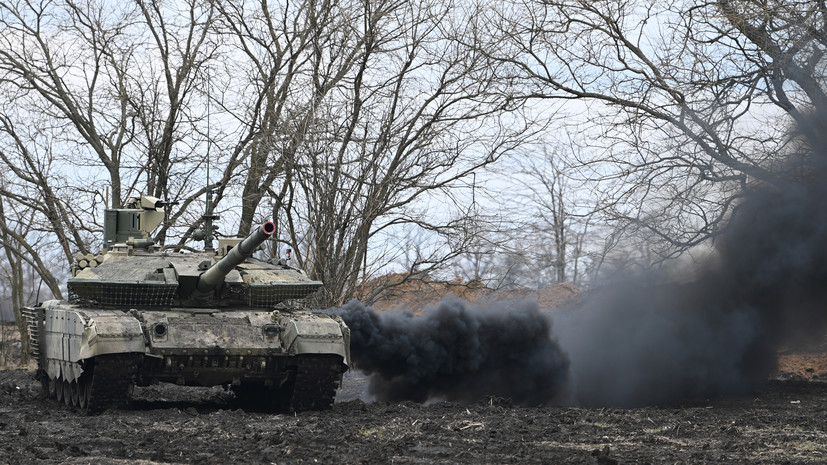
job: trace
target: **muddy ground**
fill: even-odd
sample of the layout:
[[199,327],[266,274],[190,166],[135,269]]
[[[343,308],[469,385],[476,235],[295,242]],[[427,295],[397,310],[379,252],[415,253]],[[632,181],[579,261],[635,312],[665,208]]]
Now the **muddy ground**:
[[621,410],[550,407],[526,408],[514,407],[502,399],[492,399],[472,405],[396,403],[367,403],[354,398],[363,394],[364,378],[350,376],[332,411],[279,415],[240,410],[233,403],[232,395],[216,388],[210,390],[162,385],[136,389],[134,402],[129,409],[88,416],[40,397],[39,386],[28,369],[0,370],[0,463],[73,463],[84,464],[161,463],[424,463],[584,463],[588,464],[641,463],[816,463],[827,461],[827,384],[821,379],[786,372],[751,395],[714,399],[694,399],[677,406]]

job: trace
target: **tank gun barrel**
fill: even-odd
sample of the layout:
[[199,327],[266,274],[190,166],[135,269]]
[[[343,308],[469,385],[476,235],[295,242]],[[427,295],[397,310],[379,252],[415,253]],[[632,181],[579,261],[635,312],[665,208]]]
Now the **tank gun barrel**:
[[252,256],[253,252],[266,240],[275,232],[275,223],[268,221],[233,248],[220,260],[208,269],[201,275],[197,284],[198,291],[207,292],[214,289],[222,283],[226,275],[247,258]]

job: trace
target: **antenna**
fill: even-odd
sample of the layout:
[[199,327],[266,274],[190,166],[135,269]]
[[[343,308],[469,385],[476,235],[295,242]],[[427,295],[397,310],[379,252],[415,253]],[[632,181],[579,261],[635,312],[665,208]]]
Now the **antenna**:
[[204,223],[203,229],[195,232],[193,238],[199,241],[203,236],[204,244],[204,250],[209,252],[215,250],[213,246],[213,241],[215,233],[218,227],[213,225],[213,221],[219,219],[219,216],[214,213],[213,195],[215,190],[221,186],[220,181],[213,186],[210,181],[210,163],[211,141],[210,132],[211,120],[210,116],[211,112],[210,107],[210,93],[211,89],[209,72],[207,74],[207,128],[207,152],[206,156],[207,172],[206,203],[205,208],[205,212],[202,216]]
[[206,104],[207,114],[207,128],[206,132],[207,138],[207,151],[206,155],[207,173],[207,186],[210,186],[210,169],[211,147],[211,137],[210,133],[211,125],[211,108],[210,104],[211,96],[211,83],[209,71],[209,68],[207,68],[207,100]]

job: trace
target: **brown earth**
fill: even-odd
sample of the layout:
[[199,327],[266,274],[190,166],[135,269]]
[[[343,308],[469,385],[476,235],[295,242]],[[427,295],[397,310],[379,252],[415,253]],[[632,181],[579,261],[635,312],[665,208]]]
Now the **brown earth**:
[[796,378],[806,380],[818,380],[827,382],[827,351],[783,351],[778,355],[778,360],[780,376]]
[[367,282],[360,287],[356,294],[363,296],[369,295],[379,288],[384,289],[370,306],[379,312],[394,308],[413,309],[422,309],[429,305],[435,305],[445,296],[450,294],[474,304],[506,300],[521,299],[537,301],[541,309],[552,310],[568,307],[579,302],[582,296],[578,288],[570,283],[557,283],[538,290],[522,288],[514,289],[492,289],[477,281],[464,282],[458,279],[450,281],[439,281],[426,278],[406,281],[406,276],[399,274],[389,274]]
[[280,415],[241,410],[235,406],[231,395],[220,389],[200,389],[163,385],[136,389],[132,405],[126,410],[109,410],[91,417],[41,397],[31,369],[0,370],[0,463],[146,464],[155,463],[374,463],[378,464],[483,463],[822,463],[827,461],[827,383],[796,378],[771,381],[751,395],[716,399],[695,399],[678,406],[631,409],[596,409],[551,407],[519,408],[500,398],[469,405],[440,402],[427,405],[411,403],[367,403],[353,397],[364,396],[365,379],[357,374],[349,375],[332,411]]

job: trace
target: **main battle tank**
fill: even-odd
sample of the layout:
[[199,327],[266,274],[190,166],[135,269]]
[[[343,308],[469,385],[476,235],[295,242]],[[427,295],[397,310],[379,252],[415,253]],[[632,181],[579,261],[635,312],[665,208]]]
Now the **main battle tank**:
[[[225,386],[233,390],[241,401],[256,408],[285,411],[329,409],[349,363],[349,330],[339,316],[308,311],[296,304],[320,288],[323,283],[311,280],[301,270],[288,266],[285,259],[266,261],[252,258],[253,252],[276,231],[273,222],[265,223],[244,239],[219,239],[218,251],[211,250],[212,239],[206,240],[205,252],[181,253],[164,250],[149,240],[149,234],[165,217],[164,203],[147,196],[128,200],[124,209],[105,210],[104,251],[97,255],[79,255],[68,283],[69,301],[51,300],[24,310],[28,318],[32,353],[38,363],[37,375],[45,393],[57,400],[92,412],[126,403],[135,384],[143,386],[163,382],[192,386]],[[212,216],[208,194],[207,232],[211,238]]]

